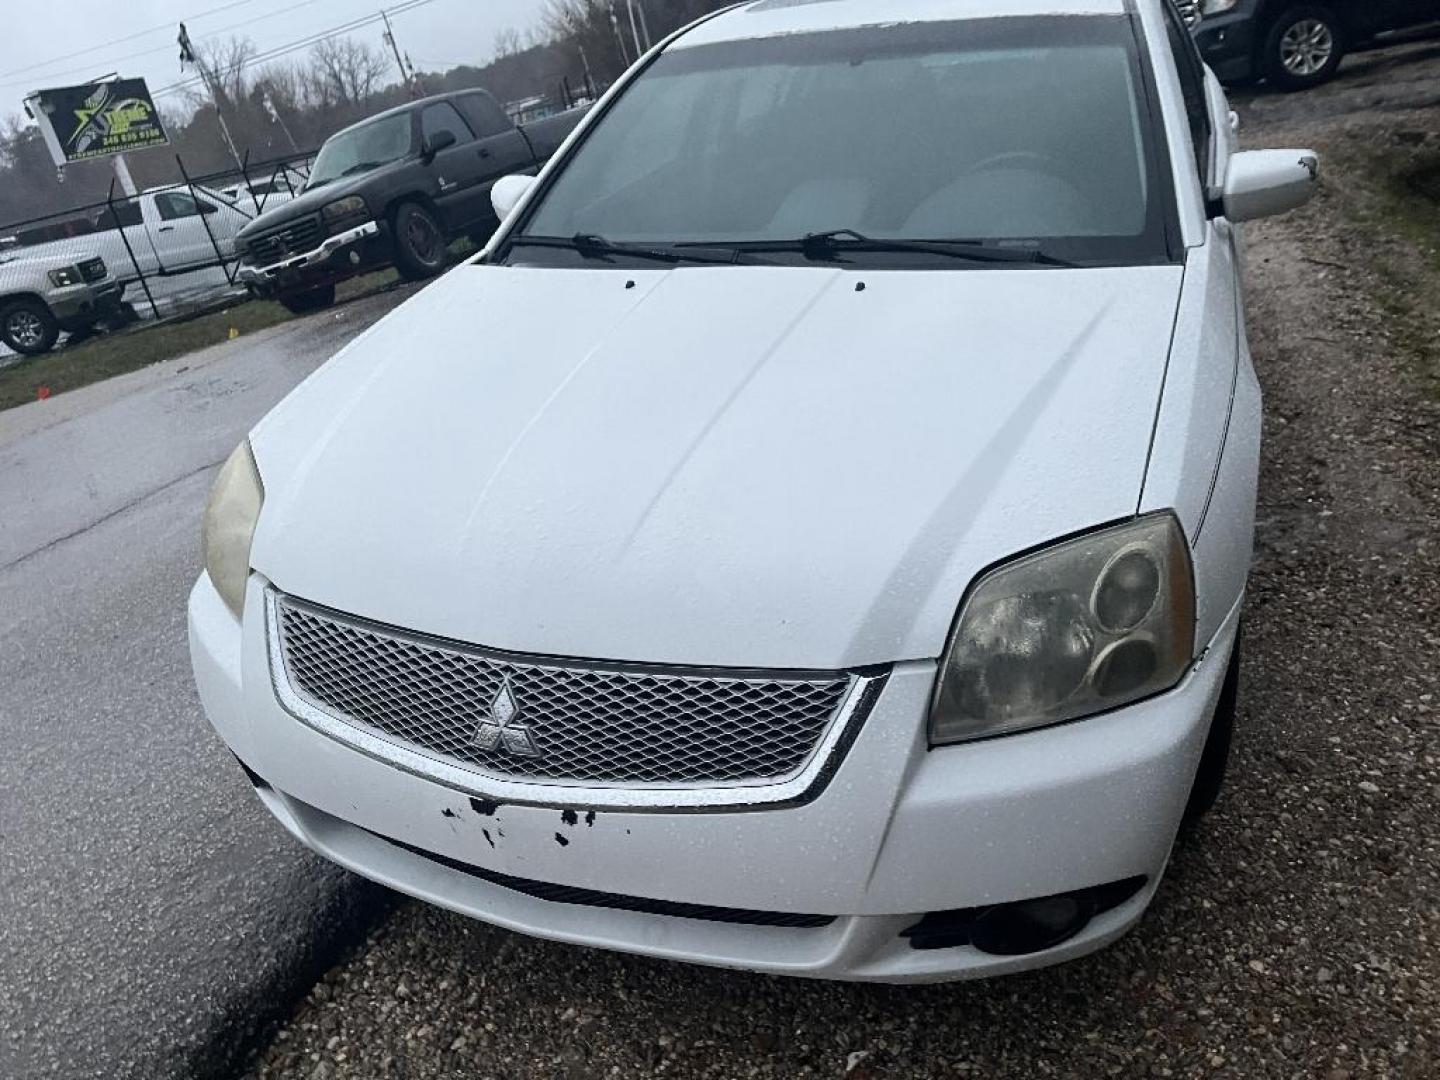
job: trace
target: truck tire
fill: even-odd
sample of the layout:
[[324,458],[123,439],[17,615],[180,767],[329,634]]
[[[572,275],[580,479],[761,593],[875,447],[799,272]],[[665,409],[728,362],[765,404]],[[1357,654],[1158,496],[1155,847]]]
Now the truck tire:
[[277,301],[293,314],[302,315],[318,311],[333,305],[335,301],[336,286],[332,283],[302,290],[279,292],[276,296]]
[[0,340],[13,351],[25,355],[40,355],[50,350],[56,342],[60,329],[58,322],[46,304],[36,297],[20,297],[7,301],[0,301]]
[[443,270],[446,263],[448,246],[444,230],[431,210],[419,202],[403,201],[395,208],[391,219],[396,267],[402,277],[410,281],[419,281],[435,276]]
[[1342,23],[1334,11],[1324,4],[1298,4],[1285,8],[1271,24],[1262,46],[1261,67],[1272,86],[1285,91],[1298,91],[1318,85],[1334,75],[1344,57],[1347,44]]

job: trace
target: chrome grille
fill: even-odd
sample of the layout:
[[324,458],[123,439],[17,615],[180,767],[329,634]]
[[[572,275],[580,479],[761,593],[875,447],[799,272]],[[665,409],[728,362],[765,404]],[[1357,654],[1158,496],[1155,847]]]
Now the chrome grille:
[[107,268],[102,258],[97,258],[82,261],[78,264],[80,272],[85,281],[91,283],[103,280],[107,275]]
[[603,785],[680,785],[697,787],[783,781],[803,769],[839,713],[854,680],[847,673],[733,673],[583,664],[523,657],[417,636],[355,619],[287,597],[275,597],[280,654],[289,687],[305,704],[345,721],[497,777]]
[[307,252],[317,246],[321,238],[319,219],[311,215],[287,223],[278,229],[250,238],[246,242],[246,254],[256,263],[268,263],[284,258],[288,255]]

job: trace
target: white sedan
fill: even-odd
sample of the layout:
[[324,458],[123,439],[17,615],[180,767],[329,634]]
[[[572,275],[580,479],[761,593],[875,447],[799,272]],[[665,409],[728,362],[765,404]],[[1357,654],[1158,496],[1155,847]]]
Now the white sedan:
[[355,340],[262,421],[222,470],[204,518],[205,569],[189,601],[193,666],[207,713],[275,817],[304,844],[365,876],[475,918],[553,939],[737,968],[838,979],[915,982],[983,976],[1059,962],[1098,949],[1133,927],[1157,890],[1179,828],[1217,796],[1236,708],[1237,637],[1252,545],[1262,408],[1243,323],[1235,224],[1298,206],[1312,193],[1318,164],[1310,150],[1236,152],[1228,104],[1164,0],[761,0],[705,19],[661,44],[612,89],[538,178],[508,178],[493,193],[503,223],[489,247]]

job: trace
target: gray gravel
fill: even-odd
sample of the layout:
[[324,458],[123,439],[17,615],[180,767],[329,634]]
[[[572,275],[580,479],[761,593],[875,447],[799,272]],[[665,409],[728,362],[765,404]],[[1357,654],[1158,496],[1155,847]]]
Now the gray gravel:
[[[1440,411],[1421,370],[1440,356],[1435,254],[1389,236],[1385,207],[1361,181],[1371,161],[1398,153],[1440,155],[1437,49],[1425,46],[1353,60],[1350,80],[1307,97],[1262,98],[1246,109],[1251,144],[1315,144],[1331,164],[1322,198],[1304,212],[1250,231],[1250,333],[1268,402],[1257,560],[1245,634],[1241,722],[1229,788],[1214,812],[1179,848],[1152,910],[1137,931],[1105,953],[1059,968],[989,983],[913,989],[816,984],[660,963],[528,939],[411,903],[313,991],[255,1069],[258,1077],[842,1077],[1042,1076],[1429,1077],[1440,1075],[1440,477]],[[1398,310],[1389,298],[1399,281],[1424,301]]]

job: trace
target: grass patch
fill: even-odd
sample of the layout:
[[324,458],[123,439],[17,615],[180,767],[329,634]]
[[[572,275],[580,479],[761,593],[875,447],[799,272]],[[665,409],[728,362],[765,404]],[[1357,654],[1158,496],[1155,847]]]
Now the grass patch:
[[71,348],[61,349],[0,369],[0,409],[11,408],[37,399],[44,392],[58,394],[228,340],[232,328],[242,335],[285,321],[292,316],[274,301],[241,301],[234,307],[184,321],[158,325],[139,324],[119,333],[104,335]]
[[[65,392],[229,340],[232,328],[242,336],[289,320],[294,317],[277,302],[237,299],[233,307],[183,321],[161,324],[139,324],[126,330],[0,368],[0,410],[16,407],[41,397]],[[336,286],[337,304],[396,287],[402,281],[394,268],[386,268],[343,281]],[[470,240],[463,237],[450,245],[449,262],[452,266],[478,250]]]
[[1366,247],[1365,261],[1374,276],[1373,302],[1385,315],[1391,342],[1410,363],[1426,392],[1440,399],[1440,323],[1435,314],[1440,308],[1440,133],[1391,132],[1378,147],[1374,136],[1360,147],[1346,146],[1339,150],[1349,189],[1347,201],[1359,224],[1396,243],[1379,243]]

